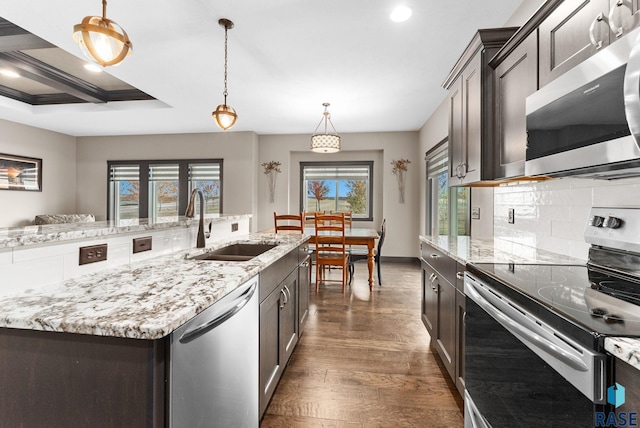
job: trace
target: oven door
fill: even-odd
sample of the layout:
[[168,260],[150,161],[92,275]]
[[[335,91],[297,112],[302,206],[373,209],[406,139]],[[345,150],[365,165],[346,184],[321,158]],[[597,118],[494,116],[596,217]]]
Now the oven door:
[[465,326],[465,384],[467,392],[465,427],[524,427],[585,427],[594,426],[595,403],[604,400],[604,356],[567,339],[508,300],[485,283],[467,273],[465,280],[466,305]]

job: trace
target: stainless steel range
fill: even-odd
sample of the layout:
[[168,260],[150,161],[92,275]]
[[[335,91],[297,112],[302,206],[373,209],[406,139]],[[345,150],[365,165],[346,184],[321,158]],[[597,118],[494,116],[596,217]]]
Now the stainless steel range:
[[606,392],[615,384],[615,359],[604,351],[604,341],[607,336],[640,337],[640,208],[592,208],[585,232],[585,240],[591,244],[588,263],[584,265],[473,264],[468,266],[465,281],[466,306],[465,327],[465,388],[465,427],[594,427],[609,426],[613,419],[607,417],[616,407]]

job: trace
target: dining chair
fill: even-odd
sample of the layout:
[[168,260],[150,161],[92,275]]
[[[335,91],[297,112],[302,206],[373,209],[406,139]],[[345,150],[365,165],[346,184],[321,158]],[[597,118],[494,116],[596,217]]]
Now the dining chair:
[[[320,214],[315,216],[315,232],[316,252],[315,256],[316,264],[316,293],[318,290],[320,282],[341,282],[343,293],[347,282],[348,277],[349,255],[345,243],[345,228],[344,215],[338,214]],[[342,281],[324,279],[324,267],[342,267]]]
[[[385,239],[386,229],[386,219],[383,219],[379,233],[379,237],[377,247],[374,251],[374,259],[377,269],[378,282],[380,286],[382,285],[381,278],[381,271],[380,264],[381,250]],[[350,250],[349,263],[349,286],[354,274],[355,267],[354,262],[361,260],[368,260],[368,249],[359,249],[353,248]]]
[[345,223],[345,227],[347,227],[350,229],[352,229],[353,214],[352,211],[348,211],[344,212],[340,211],[330,211],[330,214],[342,214],[344,215]]
[[304,232],[304,225],[303,223],[304,213],[294,214],[283,214],[279,215],[274,211],[274,221],[275,233],[279,233],[281,231],[296,231],[302,233]]

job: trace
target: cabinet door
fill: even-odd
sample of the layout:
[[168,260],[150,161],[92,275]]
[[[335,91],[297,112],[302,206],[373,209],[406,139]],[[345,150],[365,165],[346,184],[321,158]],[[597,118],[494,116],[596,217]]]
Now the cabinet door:
[[462,182],[463,184],[476,182],[481,180],[481,174],[483,131],[482,86],[483,88],[481,54],[477,54],[465,69],[463,73],[463,107],[464,111],[463,116],[463,153],[464,155],[461,170],[463,177]]
[[449,90],[449,168],[450,184],[454,185],[459,183],[462,177],[461,168],[466,156],[463,138],[463,75],[456,80]]
[[494,76],[496,100],[495,111],[496,125],[495,123],[497,149],[496,154],[496,179],[508,178],[524,175],[524,165],[526,157],[527,134],[526,129],[526,116],[525,105],[526,97],[536,91],[538,87],[537,40],[537,33],[535,32],[530,35],[501,63],[496,67]]
[[298,331],[301,336],[308,317],[309,311],[309,301],[310,273],[310,258],[308,258],[301,263],[298,269],[298,306],[297,310],[298,316]]
[[450,185],[461,185],[480,181],[481,177],[482,149],[482,91],[481,54],[477,54],[464,69],[461,75],[449,89],[449,150],[450,154],[449,165]]
[[455,369],[456,376],[454,380],[459,393],[464,396],[465,385],[464,382],[464,366],[465,344],[464,330],[465,300],[465,295],[457,289],[455,298],[456,304],[456,346]]
[[[610,0],[609,24],[613,33],[613,37],[618,38],[622,37],[640,25],[640,0]],[[612,37],[612,43],[614,40]]]
[[280,354],[281,358],[280,365],[284,368],[298,340],[298,321],[296,308],[298,299],[298,273],[295,269],[285,280],[280,288],[283,300],[280,305]]
[[455,364],[456,352],[456,291],[454,286],[444,278],[440,277],[436,271],[436,275],[434,283],[436,287],[435,292],[437,296],[437,320],[435,338],[435,342],[436,348],[448,372],[452,379],[456,378]]
[[282,360],[283,360],[280,342],[280,318],[281,307],[284,301],[282,287],[277,287],[264,299],[260,305],[260,346],[259,350],[260,382],[260,394],[259,398],[260,410],[260,415],[263,414],[276,387],[279,379],[283,370]]
[[[610,42],[611,32],[608,24],[609,0],[564,0],[540,25],[540,62],[539,66],[540,88],[592,55],[600,48],[607,46]],[[590,38],[590,29],[593,23],[593,29],[592,34],[598,44],[599,48],[592,44]]]
[[437,319],[437,295],[435,285],[433,280],[435,273],[431,267],[431,266],[424,262],[422,262],[422,311],[421,315],[423,323],[431,337],[432,345],[435,340],[435,335],[434,335]]

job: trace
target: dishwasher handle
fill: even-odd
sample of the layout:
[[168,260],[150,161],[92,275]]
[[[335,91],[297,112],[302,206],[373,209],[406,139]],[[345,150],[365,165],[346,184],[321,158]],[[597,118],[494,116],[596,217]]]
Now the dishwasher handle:
[[240,295],[234,304],[229,310],[213,319],[191,330],[184,333],[179,340],[180,343],[187,343],[201,336],[211,330],[217,327],[231,318],[241,310],[251,299],[257,287],[257,283],[255,281],[250,288]]

